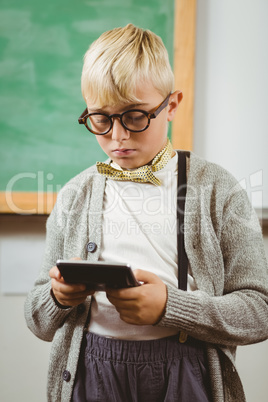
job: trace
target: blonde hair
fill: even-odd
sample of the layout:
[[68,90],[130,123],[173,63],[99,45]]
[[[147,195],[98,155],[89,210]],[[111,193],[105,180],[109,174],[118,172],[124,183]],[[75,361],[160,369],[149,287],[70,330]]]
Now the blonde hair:
[[167,51],[160,37],[148,30],[144,30],[133,25],[133,24],[129,24],[122,28],[116,28],[104,33],[94,42],[90,46],[84,57],[84,63],[82,73],[81,86],[84,99],[101,107],[105,105],[114,105],[118,103],[124,103],[141,102],[135,96],[135,88],[139,83],[150,82],[159,92],[164,98],[172,91],[174,83],[174,76],[170,65]]

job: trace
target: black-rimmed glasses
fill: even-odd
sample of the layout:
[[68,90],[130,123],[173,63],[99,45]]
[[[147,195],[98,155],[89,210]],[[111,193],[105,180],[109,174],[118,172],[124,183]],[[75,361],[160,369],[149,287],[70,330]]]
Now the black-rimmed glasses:
[[127,130],[133,132],[140,132],[144,131],[148,128],[150,124],[150,120],[156,118],[161,111],[168,105],[169,99],[171,94],[170,93],[158,107],[152,112],[148,112],[143,110],[137,109],[131,109],[124,112],[120,114],[116,114],[108,115],[104,113],[100,113],[96,112],[92,113],[88,113],[87,107],[78,120],[79,124],[84,124],[88,130],[92,133],[96,135],[105,135],[112,129],[113,125],[113,118],[119,118],[122,126]]

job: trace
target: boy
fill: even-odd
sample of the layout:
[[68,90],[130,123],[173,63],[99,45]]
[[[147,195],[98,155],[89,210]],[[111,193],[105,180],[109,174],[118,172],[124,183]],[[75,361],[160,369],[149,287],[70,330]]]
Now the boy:
[[[29,328],[40,338],[52,342],[51,357],[48,378],[48,401],[55,401],[198,401],[245,401],[244,392],[234,363],[236,346],[262,341],[268,337],[268,298],[267,267],[259,224],[244,192],[227,172],[218,166],[208,163],[191,153],[187,160],[187,191],[185,211],[185,247],[189,261],[187,291],[178,288],[176,208],[177,194],[178,156],[167,139],[167,124],[172,120],[182,98],[180,91],[173,92],[173,76],[166,51],[160,37],[129,24],[125,27],[108,31],[92,44],[85,56],[82,77],[82,91],[87,107],[80,120],[97,140],[110,159],[106,164],[98,163],[71,180],[59,193],[56,205],[47,222],[47,240],[45,258],[40,275],[26,301],[25,314]],[[135,270],[135,277],[144,284],[135,288],[94,292],[87,290],[85,285],[66,284],[54,264],[58,258],[76,258],[130,263]],[[180,342],[180,333],[187,333],[187,342]]]

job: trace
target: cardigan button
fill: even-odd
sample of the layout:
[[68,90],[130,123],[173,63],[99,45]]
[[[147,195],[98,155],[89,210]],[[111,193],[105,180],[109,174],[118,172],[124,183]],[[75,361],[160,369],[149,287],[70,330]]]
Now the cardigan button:
[[71,374],[68,370],[64,370],[62,376],[64,381],[69,382],[71,378]]
[[96,251],[97,247],[97,246],[95,242],[89,242],[86,247],[88,252],[92,253]]

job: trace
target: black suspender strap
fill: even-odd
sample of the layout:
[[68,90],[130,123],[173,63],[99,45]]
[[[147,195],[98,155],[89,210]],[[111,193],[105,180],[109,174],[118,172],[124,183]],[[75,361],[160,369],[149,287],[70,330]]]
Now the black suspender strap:
[[[177,200],[177,239],[178,261],[178,285],[179,289],[187,291],[188,267],[188,258],[185,250],[184,241],[184,219],[185,203],[187,187],[186,164],[186,156],[190,156],[190,153],[185,151],[178,151],[178,177]],[[179,342],[184,344],[187,340],[188,336],[184,331],[180,331],[179,336]]]
[[188,258],[185,250],[184,241],[184,221],[185,201],[187,188],[186,167],[186,156],[190,156],[190,153],[186,151],[178,151],[178,177],[177,200],[177,238],[178,260],[178,285],[179,289],[183,290],[187,290],[188,263]]

